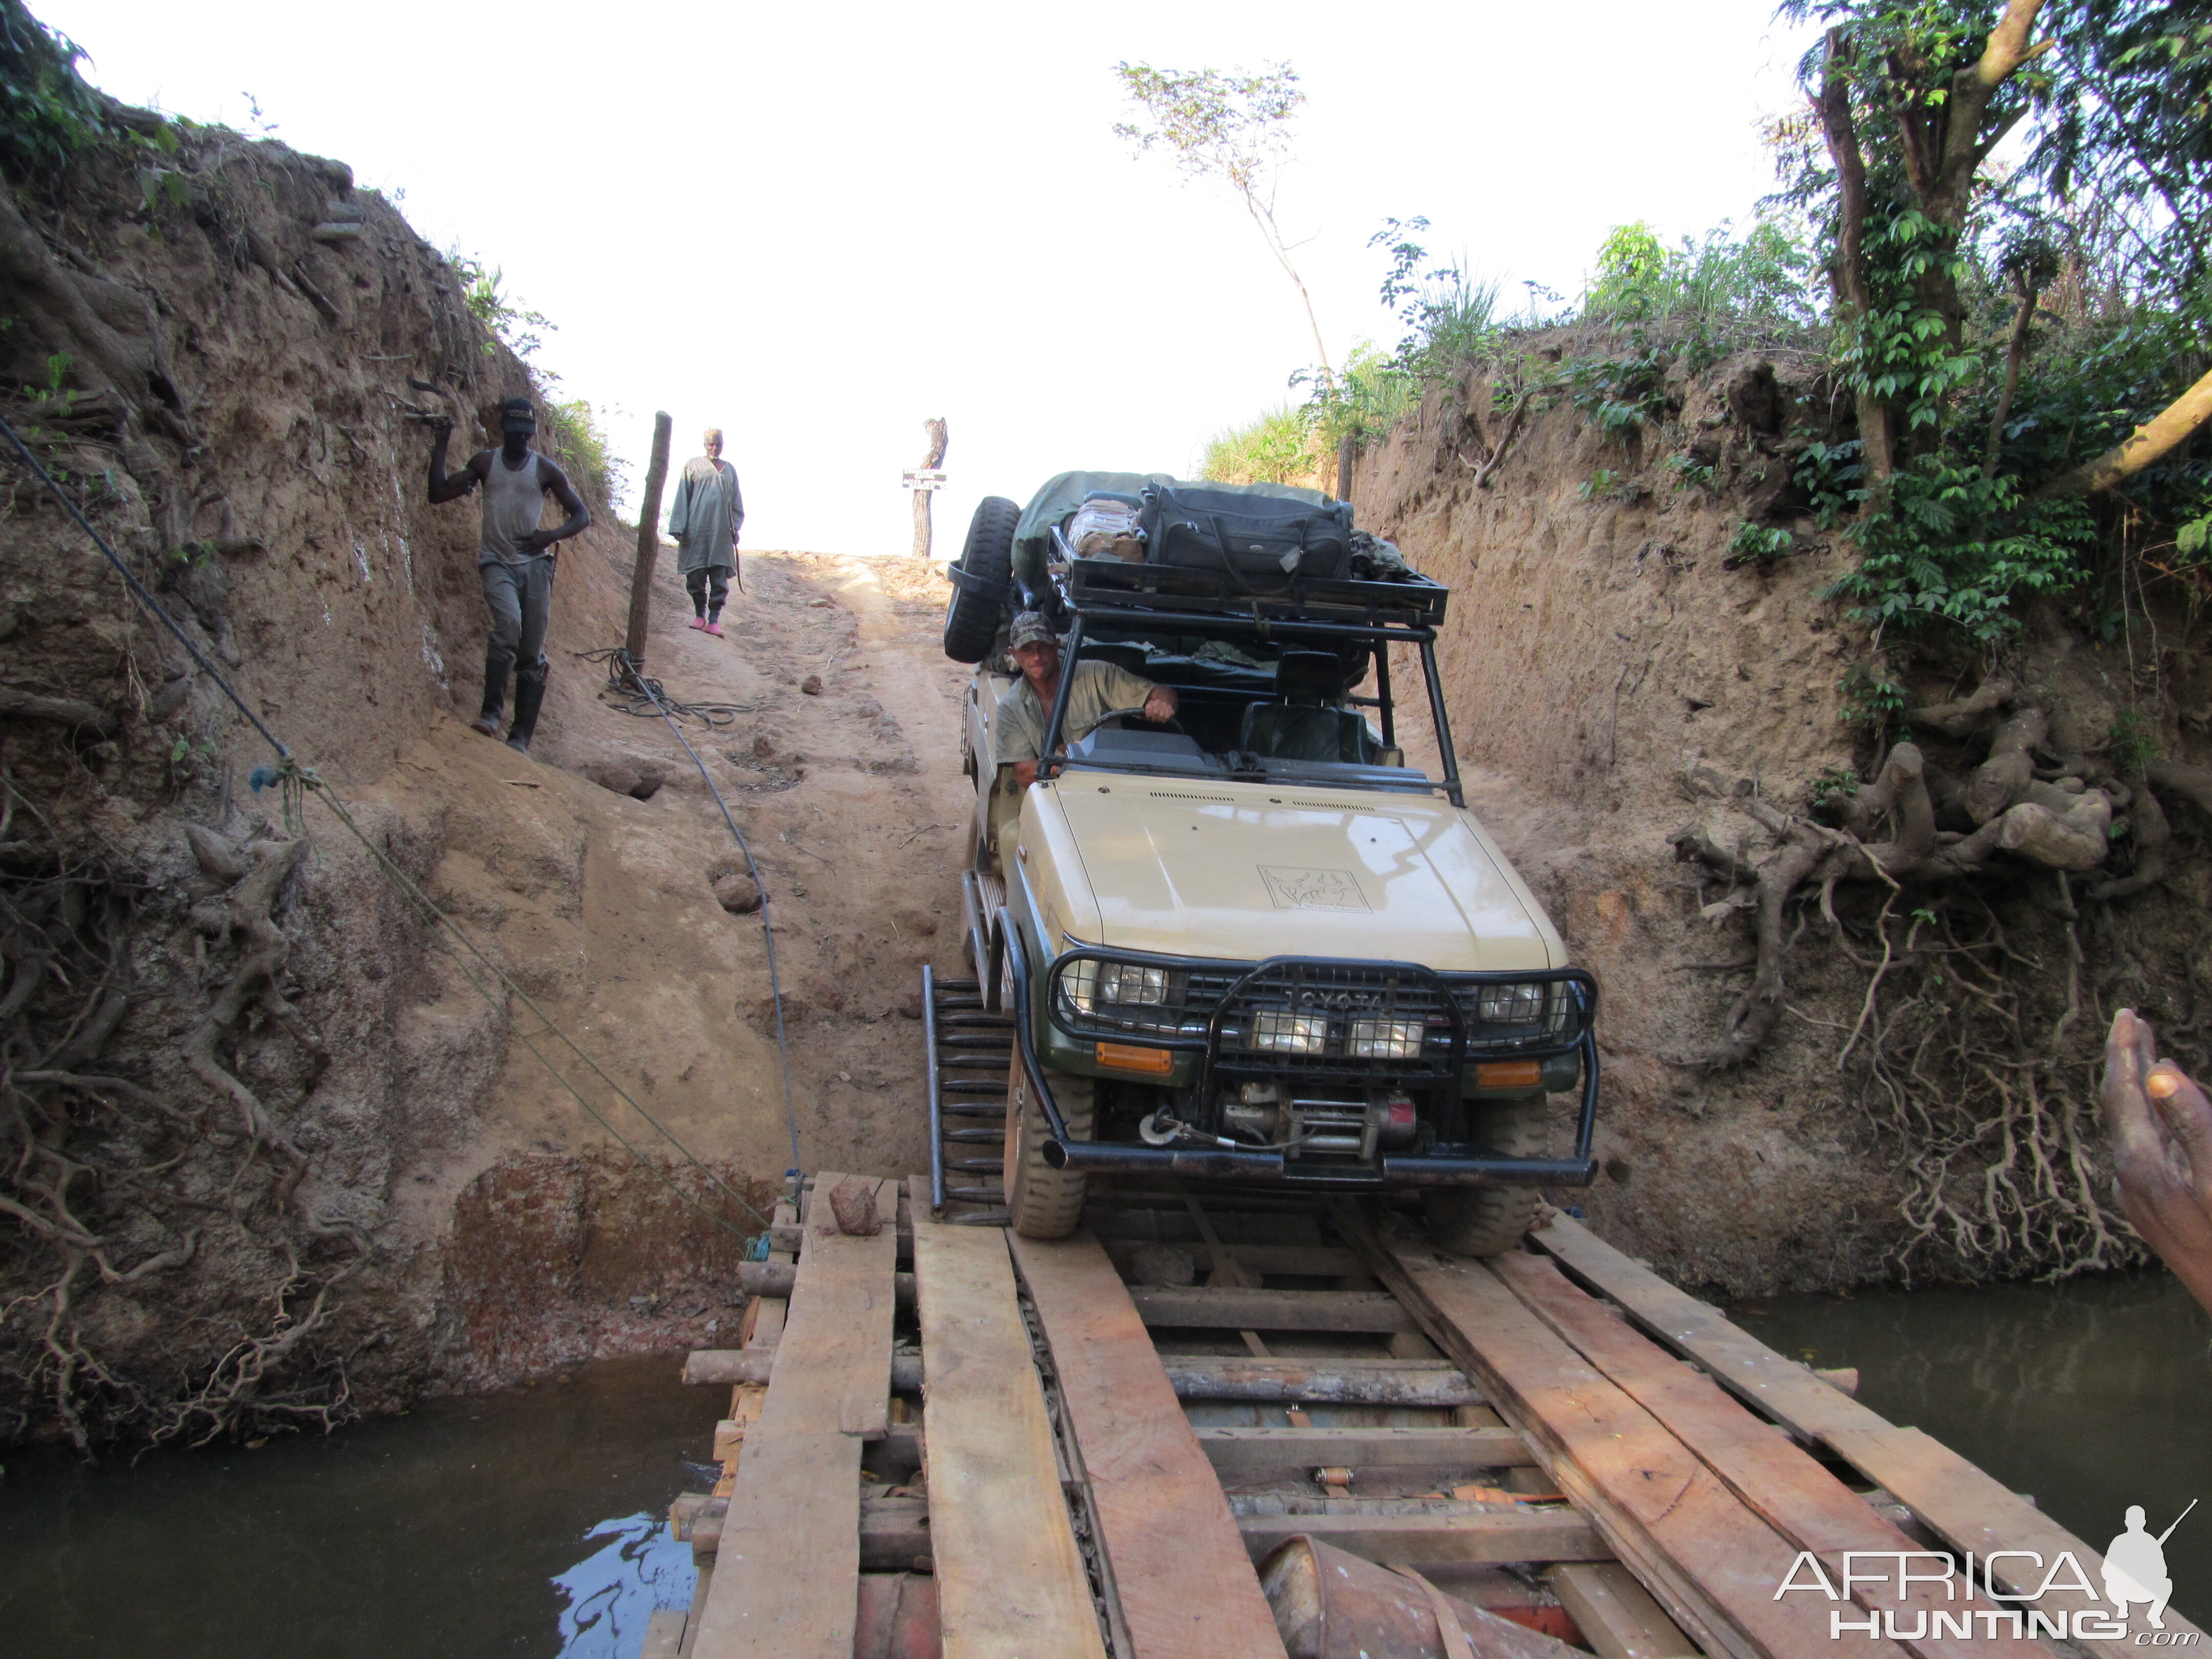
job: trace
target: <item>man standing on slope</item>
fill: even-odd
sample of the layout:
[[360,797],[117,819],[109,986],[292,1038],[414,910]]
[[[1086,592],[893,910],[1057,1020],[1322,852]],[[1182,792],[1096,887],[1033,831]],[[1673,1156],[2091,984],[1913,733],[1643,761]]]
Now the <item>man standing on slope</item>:
[[738,477],[732,465],[720,459],[725,438],[721,428],[708,427],[702,436],[705,453],[687,461],[670,508],[669,533],[681,544],[678,567],[696,607],[691,626],[720,639],[723,635],[719,622],[731,580],[738,570],[736,548],[744,512]]
[[[537,422],[529,398],[514,396],[498,405],[502,447],[477,453],[459,472],[449,477],[445,470],[452,419],[439,420],[428,465],[428,499],[434,505],[457,500],[482,485],[484,491],[478,568],[493,623],[487,646],[482,708],[472,726],[487,735],[496,737],[510,670],[515,678],[515,708],[507,746],[526,755],[544,695],[548,663],[544,653],[555,560],[553,544],[579,533],[591,523],[591,514],[557,464],[530,448]],[[569,516],[551,530],[539,528],[544,495],[550,492]]]

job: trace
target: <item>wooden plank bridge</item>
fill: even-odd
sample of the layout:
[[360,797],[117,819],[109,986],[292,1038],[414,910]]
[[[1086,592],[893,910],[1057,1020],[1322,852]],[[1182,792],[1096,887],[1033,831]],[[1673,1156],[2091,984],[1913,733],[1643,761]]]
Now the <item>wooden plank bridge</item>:
[[[2045,1569],[2070,1552],[2087,1585],[2101,1583],[2100,1554],[1955,1453],[1858,1405],[1844,1379],[1788,1360],[1563,1215],[1553,1214],[1517,1253],[1481,1264],[1442,1255],[1405,1215],[1379,1205],[1127,1188],[1097,1195],[1075,1237],[1047,1244],[1005,1233],[965,1133],[958,1194],[935,1209],[929,1176],[899,1184],[824,1173],[778,1211],[737,1348],[692,1354],[686,1379],[732,1390],[714,1449],[726,1473],[714,1497],[680,1499],[672,1520],[701,1566],[690,1612],[659,1614],[645,1651],[659,1659],[1336,1659],[1350,1631],[1374,1659],[1506,1655],[1509,1659],[1733,1659],[2126,1654],[2140,1648],[2072,1578],[2044,1589]],[[2169,1609],[2162,1646],[2202,1640]],[[872,1209],[880,1230],[848,1231],[839,1212]],[[1971,1582],[1940,1573],[1972,1555]],[[969,1089],[958,1127],[983,1115]]]

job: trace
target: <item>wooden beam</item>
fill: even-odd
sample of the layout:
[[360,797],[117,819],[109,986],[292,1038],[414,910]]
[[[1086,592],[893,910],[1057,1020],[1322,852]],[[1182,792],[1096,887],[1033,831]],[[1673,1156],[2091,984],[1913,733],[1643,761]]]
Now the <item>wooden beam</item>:
[[[1682,1291],[1566,1217],[1556,1215],[1530,1239],[1577,1279],[1610,1297],[1632,1322],[1670,1348],[1694,1360],[1722,1387],[1808,1441],[1822,1443],[1874,1485],[1890,1492],[1936,1536],[1985,1562],[1990,1550],[2039,1551],[2046,1565],[2069,1551],[2097,1583],[2102,1555],[1972,1464],[1917,1430],[1898,1428],[1868,1407],[1735,1326],[1716,1310]],[[2027,1559],[1998,1556],[1996,1578],[2009,1595],[2031,1593],[2041,1584],[2009,1579],[2007,1568],[2030,1569]],[[2105,1659],[2140,1652],[2126,1642],[2086,1638],[2077,1644]],[[2044,1610],[2092,1605],[2090,1599],[2053,1588]],[[2169,1608],[2169,1630],[2197,1629]]]
[[[796,1264],[771,1261],[739,1263],[738,1285],[748,1295],[758,1297],[788,1297],[795,1278]],[[914,1305],[915,1278],[911,1273],[896,1273],[894,1279],[894,1291],[898,1309],[909,1311]]]
[[1550,1567],[1543,1576],[1599,1659],[1702,1659],[1694,1644],[1678,1628],[1628,1570],[1617,1563],[1566,1563]]
[[[773,1348],[754,1349],[712,1349],[694,1351],[687,1355],[682,1375],[684,1383],[698,1385],[732,1385],[769,1382],[774,1370],[776,1350]],[[920,1393],[923,1385],[922,1356],[907,1352],[890,1356],[889,1389],[900,1393]]]
[[1467,1376],[1447,1362],[1402,1359],[1262,1359],[1232,1357],[1164,1355],[1160,1360],[1179,1398],[1266,1402],[1450,1407],[1480,1405],[1486,1396]]
[[1362,1426],[1297,1428],[1200,1425],[1195,1431],[1200,1443],[1218,1471],[1327,1467],[1448,1468],[1514,1467],[1534,1464],[1536,1460],[1522,1437],[1511,1430],[1445,1427]]
[[[775,1347],[760,1420],[747,1434],[724,1525],[712,1589],[691,1644],[696,1659],[851,1659],[855,1638],[860,1554],[860,1474],[862,1442],[888,1431],[895,1234],[888,1225],[869,1237],[841,1234],[828,1201],[811,1204],[786,1328]],[[889,1215],[896,1203],[893,1184],[881,1182],[874,1189],[877,1212]],[[842,1177],[824,1173],[817,1189],[826,1194]]]
[[[1816,1596],[1777,1596],[1797,1552],[1649,1413],[1547,1328],[1487,1267],[1444,1255],[1391,1219],[1382,1232],[1348,1206],[1339,1212],[1338,1226],[1383,1281],[1419,1315],[1431,1337],[1492,1395],[1492,1405],[1527,1437],[1545,1470],[1702,1648],[1741,1659],[1778,1659],[1828,1652],[1827,1601]],[[1902,1659],[1899,1644],[1876,1638],[1852,1647],[1868,1659]]]
[[1146,1326],[1155,1327],[1384,1334],[1417,1330],[1413,1316],[1391,1297],[1378,1292],[1262,1290],[1233,1286],[1193,1286],[1177,1287],[1132,1286],[1128,1293]]
[[1611,1560],[1613,1553],[1587,1521],[1570,1510],[1531,1510],[1451,1516],[1284,1515],[1238,1516],[1237,1525],[1255,1564],[1292,1537],[1306,1535],[1370,1560],[1411,1565],[1417,1569],[1515,1561]]
[[1123,1284],[1106,1255],[1087,1233],[1051,1243],[1009,1235],[1016,1266],[1032,1298],[1053,1356],[1065,1420],[1079,1449],[1134,1659],[1214,1659],[1229,1653],[1254,1659],[1286,1659],[1281,1639],[1221,1490]]
[[1037,1654],[1103,1659],[1105,1651],[1084,1564],[1060,1484],[1052,1427],[1020,1308],[1004,1233],[997,1230],[939,1224],[931,1219],[926,1177],[915,1176],[912,1200],[915,1269],[927,1376],[926,1430],[931,1520],[945,1659],[1024,1659]]
[[[1918,1547],[1772,1425],[1755,1417],[1710,1379],[1639,1335],[1617,1312],[1568,1282],[1552,1261],[1516,1253],[1498,1258],[1492,1269],[1522,1302],[1719,1475],[1743,1502],[1798,1550],[1811,1553],[1857,1607],[1896,1615],[1904,1628],[1934,1629],[1932,1614],[1999,1610],[1984,1597],[1943,1594],[1931,1583],[1905,1586],[1861,1572],[1853,1582],[1844,1578],[1846,1553],[1871,1557],[1912,1553]],[[2045,1644],[2005,1636],[1899,1638],[1906,1650],[1933,1659],[2048,1659]]]

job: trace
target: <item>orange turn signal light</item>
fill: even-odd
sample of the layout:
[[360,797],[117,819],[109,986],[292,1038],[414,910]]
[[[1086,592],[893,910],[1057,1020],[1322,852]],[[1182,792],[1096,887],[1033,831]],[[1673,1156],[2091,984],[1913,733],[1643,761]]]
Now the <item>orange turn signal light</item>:
[[1542,1065],[1535,1060],[1478,1063],[1474,1069],[1476,1087],[1485,1089],[1528,1088],[1539,1085],[1542,1080]]
[[1096,1045],[1096,1060],[1100,1066],[1150,1075],[1164,1076],[1172,1073],[1175,1058],[1171,1051],[1100,1041]]

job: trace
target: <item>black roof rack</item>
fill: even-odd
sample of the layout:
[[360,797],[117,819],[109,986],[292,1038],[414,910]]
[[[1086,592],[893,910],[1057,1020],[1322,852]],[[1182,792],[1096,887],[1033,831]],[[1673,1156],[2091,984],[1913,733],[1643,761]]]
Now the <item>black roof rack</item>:
[[1284,633],[1351,629],[1425,636],[1443,622],[1449,589],[1422,575],[1392,581],[1288,575],[1276,585],[1225,570],[1127,562],[1115,559],[1077,558],[1054,562],[1048,568],[1055,594],[1067,609],[1117,623],[1205,618],[1264,632],[1280,623]]

